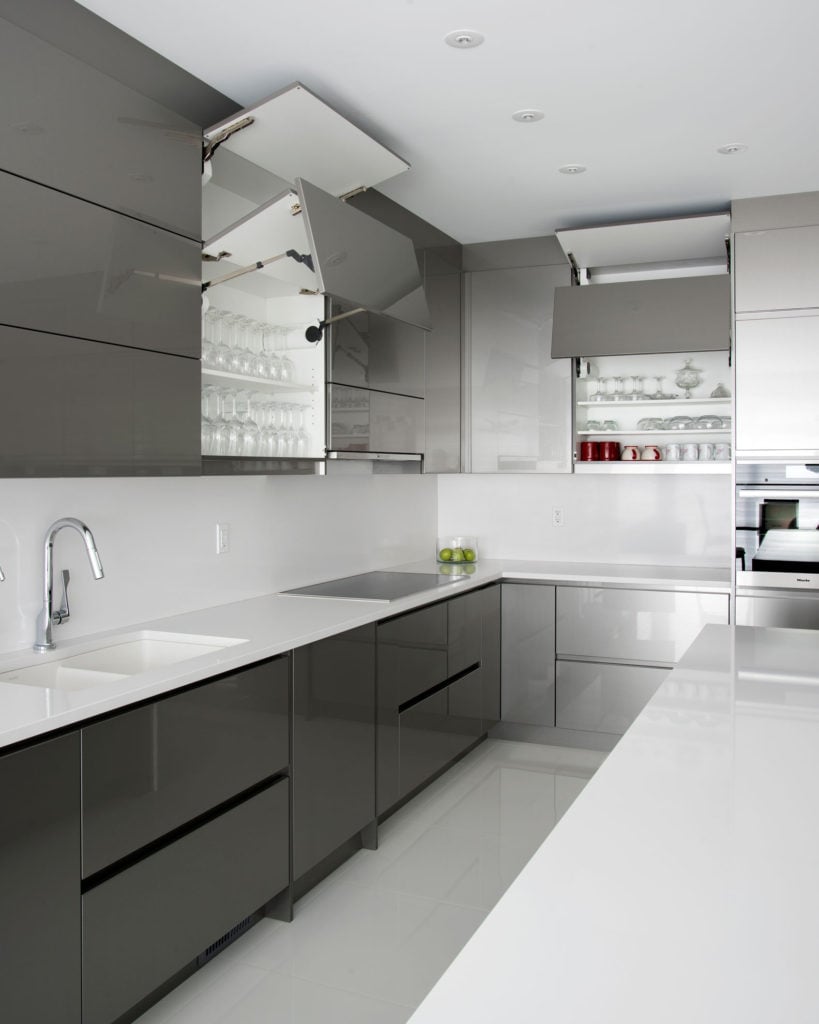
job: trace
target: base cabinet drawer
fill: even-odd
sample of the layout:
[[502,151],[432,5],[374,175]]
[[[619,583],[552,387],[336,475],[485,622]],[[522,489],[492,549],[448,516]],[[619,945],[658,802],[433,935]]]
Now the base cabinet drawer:
[[399,779],[400,798],[405,796],[452,760],[463,748],[463,738],[453,731],[449,716],[447,689],[443,689],[419,702],[400,714],[400,740]]
[[289,658],[282,657],[260,663],[82,729],[83,877],[89,876],[285,769],[289,763]]
[[663,668],[558,660],[556,671],[556,726],[562,728],[618,734],[624,733],[653,695],[670,670]]
[[708,623],[728,624],[728,595],[650,590],[559,586],[557,590],[556,625],[556,656],[567,655],[604,660],[609,659],[673,664],[679,659],[703,627]]
[[83,895],[83,1024],[110,1024],[197,957],[206,948],[288,886],[289,826],[289,780],[283,780],[94,888]]

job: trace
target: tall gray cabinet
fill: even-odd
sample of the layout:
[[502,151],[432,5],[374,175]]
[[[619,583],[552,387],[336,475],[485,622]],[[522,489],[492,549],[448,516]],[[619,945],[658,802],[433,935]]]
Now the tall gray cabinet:
[[5,99],[0,120],[0,212],[10,243],[0,257],[0,376],[4,384],[0,413],[0,476],[124,475],[199,472],[200,218],[201,129],[194,119],[232,108],[227,100],[76,4],[6,2],[0,8],[0,81]]

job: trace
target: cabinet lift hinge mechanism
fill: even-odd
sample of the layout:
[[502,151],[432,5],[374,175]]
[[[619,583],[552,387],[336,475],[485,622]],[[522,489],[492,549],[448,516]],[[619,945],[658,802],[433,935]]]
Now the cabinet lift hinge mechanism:
[[325,327],[332,323],[342,320],[367,311],[365,307],[358,307],[349,311],[338,314],[319,322],[317,326],[309,325],[305,332],[305,337],[308,342],[312,343],[316,343],[322,338]]
[[579,267],[574,254],[570,252],[567,255],[571,268],[571,282],[572,286],[577,286],[588,285],[590,281],[588,269]]
[[[299,263],[304,264],[310,271],[314,273],[314,266],[311,254],[301,254],[291,248],[285,252],[254,263],[207,282],[202,283],[201,288],[203,295],[210,288],[263,268],[275,262],[288,257]],[[217,261],[220,256],[214,257]]]
[[209,163],[218,147],[230,137],[245,128],[253,124],[256,120],[251,116],[246,116],[221,129],[212,136],[205,136],[203,140],[203,172],[205,169],[205,165]]

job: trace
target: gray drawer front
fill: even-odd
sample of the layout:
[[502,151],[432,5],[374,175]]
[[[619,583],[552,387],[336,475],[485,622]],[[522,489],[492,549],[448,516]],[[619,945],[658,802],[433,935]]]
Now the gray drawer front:
[[481,661],[483,594],[479,591],[474,591],[456,597],[446,602],[448,617],[448,657],[447,676],[451,677]]
[[593,658],[675,664],[705,624],[728,622],[728,595],[606,588],[558,586],[557,591],[557,654]]
[[448,701],[449,725],[453,733],[462,736],[462,747],[465,748],[485,730],[482,717],[483,703],[482,678],[482,670],[478,668],[468,673],[448,686]]
[[287,767],[289,760],[288,716],[289,700],[289,659],[280,657],[82,729],[83,775],[83,874],[85,878]]
[[378,629],[378,678],[391,688],[396,706],[402,704],[445,680],[448,674],[447,631],[447,607],[444,601],[379,624]]
[[668,673],[668,669],[581,662],[558,661],[556,673],[556,724],[558,728],[620,734],[624,733],[646,704]]
[[258,909],[288,885],[288,781],[282,781],[83,895],[83,1024],[110,1024],[246,917]]
[[452,760],[464,747],[463,737],[454,731],[449,716],[448,688],[444,688],[400,714],[400,797],[405,796]]
[[20,243],[0,249],[0,321],[9,325],[197,358],[201,355],[201,292],[196,283],[201,272],[201,247],[197,242],[0,171],[0,216],[6,233]]

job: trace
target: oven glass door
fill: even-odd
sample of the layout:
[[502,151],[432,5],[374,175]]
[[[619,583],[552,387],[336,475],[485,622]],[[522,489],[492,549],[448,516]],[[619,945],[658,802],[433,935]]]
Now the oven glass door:
[[739,485],[737,489],[736,520],[737,584],[750,586],[805,587],[819,588],[819,487],[755,486]]

